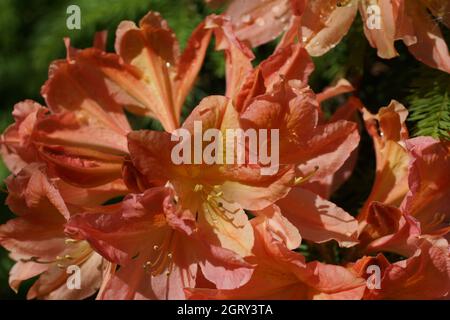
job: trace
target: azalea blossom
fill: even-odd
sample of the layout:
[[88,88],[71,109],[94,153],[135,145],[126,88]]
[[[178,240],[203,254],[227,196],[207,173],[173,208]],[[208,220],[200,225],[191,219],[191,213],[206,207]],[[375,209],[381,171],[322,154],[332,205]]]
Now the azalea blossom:
[[301,238],[299,233],[291,223],[281,216],[276,207],[266,209],[265,215],[259,216],[251,221],[255,232],[255,245],[254,250],[257,266],[250,281],[240,288],[232,290],[192,289],[187,290],[187,296],[191,299],[315,299],[361,299],[365,289],[365,281],[354,272],[341,266],[329,265],[314,261],[307,264],[303,256],[290,250],[296,248],[300,244]]
[[[92,90],[100,82],[89,66],[89,59],[102,54],[103,34],[98,34],[95,42],[97,47],[75,51],[66,40],[68,54],[67,59],[55,62],[51,68],[49,80],[43,89],[49,108],[44,107],[35,102],[27,100],[16,105],[13,114],[15,121],[1,136],[1,151],[5,163],[13,174],[6,182],[9,194],[7,202],[13,212],[19,216],[0,227],[1,244],[13,252],[11,256],[17,262],[10,274],[10,286],[17,291],[21,282],[37,275],[42,275],[28,293],[28,298],[63,299],[78,299],[90,297],[101,287],[103,268],[107,270],[111,266],[84,241],[74,241],[64,234],[64,226],[71,215],[80,212],[84,206],[96,206],[128,192],[121,175],[123,158],[127,153],[125,134],[131,129],[121,108],[103,90]],[[79,266],[81,271],[91,275],[82,280],[83,291],[70,291],[65,283],[68,275],[65,269],[71,265]],[[74,93],[74,87],[80,91]]]
[[[320,242],[335,239],[343,246],[351,246],[356,244],[357,221],[347,213],[321,197],[328,198],[331,193],[345,178],[339,178],[340,170],[345,171],[345,164],[358,143],[359,137],[356,124],[337,116],[328,123],[324,122],[320,103],[341,93],[345,93],[353,90],[350,84],[344,80],[316,96],[307,85],[308,79],[314,67],[305,49],[297,44],[287,46],[278,50],[254,69],[251,64],[252,55],[247,54],[246,48],[229,35],[221,40],[229,46],[224,46],[229,58],[226,63],[227,75],[227,96],[233,99],[235,107],[239,113],[239,122],[242,127],[260,130],[277,129],[280,133],[279,151],[281,164],[295,167],[296,178],[290,192],[277,202],[282,212],[300,231],[309,240]],[[347,108],[355,103],[352,99]],[[294,187],[300,183],[302,187]],[[321,211],[316,209],[321,206]]]
[[239,39],[247,42],[255,47],[273,40],[283,32],[290,33],[298,34],[298,38],[312,56],[321,56],[337,45],[348,32],[359,10],[363,23],[364,33],[371,46],[377,49],[378,56],[388,59],[399,56],[394,45],[396,40],[402,40],[416,59],[432,67],[450,73],[450,57],[448,47],[440,30],[439,22],[449,28],[449,6],[448,1],[444,0],[431,1],[425,0],[412,1],[402,0],[391,1],[387,0],[367,1],[363,0],[269,0],[250,0],[246,1],[234,0],[229,5],[227,11],[236,27]]
[[[107,268],[107,262],[98,254],[93,251],[86,241],[76,241],[67,237],[64,232],[64,225],[71,215],[77,212],[78,206],[66,202],[54,183],[50,180],[44,167],[38,164],[31,164],[19,172],[17,176],[8,178],[6,182],[9,192],[6,203],[18,216],[0,227],[0,244],[11,252],[11,258],[17,262],[10,272],[9,284],[16,292],[23,281],[39,275],[38,279],[28,291],[27,298],[52,299],[83,299],[94,295],[101,285],[103,268]],[[81,290],[70,290],[66,282],[69,275],[66,271],[67,266],[77,266],[86,276],[81,279]]]
[[[245,256],[250,254],[253,243],[253,234],[243,209],[260,210],[286,195],[294,181],[293,168],[288,166],[271,176],[263,176],[258,165],[236,165],[227,164],[223,161],[219,164],[185,164],[175,165],[171,160],[171,151],[176,144],[170,133],[153,131],[138,131],[128,135],[131,160],[134,166],[151,185],[164,185],[168,181],[172,184],[179,201],[183,208],[187,209],[201,227],[208,231],[211,243],[219,242],[224,247]],[[237,114],[229,99],[219,96],[212,96],[204,99],[185,121],[182,127],[192,133],[194,132],[194,121],[202,121],[204,129],[211,127],[221,131],[238,125]]]
[[[365,237],[371,234],[369,238],[373,240],[382,236],[399,232],[404,228],[412,228],[413,232],[417,237],[422,232],[426,234],[438,234],[445,235],[448,231],[448,217],[449,209],[444,199],[449,190],[445,178],[449,162],[448,155],[448,143],[437,141],[432,138],[419,137],[409,140],[405,122],[408,113],[405,108],[397,102],[393,101],[388,107],[381,108],[377,116],[371,115],[367,110],[363,110],[367,130],[373,139],[377,161],[376,177],[370,194],[358,215],[360,234]],[[439,169],[443,170],[433,174],[430,166],[439,162]],[[426,188],[423,181],[427,181]],[[380,233],[380,228],[385,230]],[[405,231],[409,236],[409,231]]]
[[159,120],[168,133],[179,127],[181,109],[201,67],[212,32],[206,28],[203,22],[193,32],[182,55],[179,50],[179,45],[175,35],[166,22],[157,12],[150,12],[140,20],[139,27],[130,21],[123,21],[117,29],[115,47],[117,55],[110,59],[101,59],[97,65],[103,75],[107,80],[105,84],[116,101],[132,112],[145,116],[150,116]]
[[375,257],[363,257],[354,264],[353,268],[363,277],[367,278],[371,275],[367,271],[367,267],[373,265],[379,266],[381,271],[381,280],[378,288],[367,288],[364,294],[364,299],[393,299],[408,300],[438,299],[448,297],[450,287],[449,284],[449,266],[450,260],[448,256],[448,242],[443,239],[438,240],[424,240],[415,253],[407,259],[391,263],[380,253]]
[[112,274],[109,280],[105,282],[104,289],[98,298],[103,299],[184,299],[184,287],[194,287],[199,273],[219,287],[224,289],[238,287],[247,281],[252,272],[252,266],[235,253],[207,240],[199,229],[193,216],[176,203],[172,188],[157,187],[148,190],[141,194],[131,194],[120,204],[93,210],[73,217],[66,227],[66,232],[76,239],[87,240],[99,253],[110,261],[120,265],[120,269]]
[[[175,34],[158,12],[149,11],[137,24],[126,20],[117,27],[114,53],[106,52],[106,32],[97,33],[92,48],[75,49],[66,38],[66,58],[51,63],[48,79],[40,90],[46,106],[27,99],[14,105],[13,122],[0,137],[0,154],[11,174],[5,181],[7,192],[6,204],[16,216],[0,226],[0,245],[6,249],[15,263],[10,272],[9,286],[17,292],[24,281],[37,277],[27,294],[27,299],[83,299],[94,297],[101,300],[196,299],[448,299],[449,283],[449,147],[449,142],[430,137],[410,137],[407,126],[408,109],[395,100],[371,114],[358,97],[359,93],[346,78],[337,80],[317,93],[308,84],[315,67],[310,55],[321,55],[337,44],[348,31],[359,9],[365,23],[371,19],[367,10],[372,5],[380,6],[382,31],[365,26],[366,36],[382,58],[395,57],[394,41],[401,38],[417,58],[434,67],[448,71],[448,50],[430,16],[438,17],[447,25],[444,1],[362,1],[250,0],[246,1],[206,1],[214,6],[230,3],[225,15],[211,14],[194,29],[182,53]],[[375,177],[370,193],[353,213],[341,198],[334,202],[336,191],[350,178],[358,160],[361,124],[364,125],[375,151]],[[224,53],[225,89],[222,95],[206,95],[182,122],[181,111],[195,83],[213,39],[216,50]],[[164,130],[134,130],[128,119],[129,113],[158,120]],[[274,52],[256,63],[252,48],[272,40],[283,34]],[[80,289],[73,290],[69,284],[71,269],[81,271]],[[332,98],[339,105],[331,116],[325,106]]]

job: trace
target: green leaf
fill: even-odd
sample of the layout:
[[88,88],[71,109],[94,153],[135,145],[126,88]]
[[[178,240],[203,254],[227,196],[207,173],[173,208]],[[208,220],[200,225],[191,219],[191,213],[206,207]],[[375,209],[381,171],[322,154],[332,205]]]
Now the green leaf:
[[415,79],[412,84],[411,94],[408,98],[410,105],[409,109],[411,114],[409,120],[415,123],[413,134],[416,136],[430,136],[442,139],[450,139],[450,75],[436,70],[422,68],[420,72],[420,76]]

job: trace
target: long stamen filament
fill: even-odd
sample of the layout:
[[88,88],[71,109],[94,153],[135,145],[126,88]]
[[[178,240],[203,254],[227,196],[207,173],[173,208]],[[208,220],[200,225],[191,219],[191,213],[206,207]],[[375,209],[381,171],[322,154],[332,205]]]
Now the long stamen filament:
[[172,258],[173,260],[173,255],[171,250],[172,248],[173,231],[171,231],[170,235],[165,237],[163,242],[160,246],[156,245],[153,246],[153,250],[159,253],[153,261],[148,261],[144,263],[143,268],[149,271],[152,276],[155,276],[163,272],[163,271],[167,265],[167,270],[166,275],[168,276],[171,274],[173,265]]
[[318,166],[315,166],[314,170],[306,175],[307,176],[301,177],[296,177],[294,180],[294,186],[297,186],[305,182],[314,176],[317,172],[319,168]]

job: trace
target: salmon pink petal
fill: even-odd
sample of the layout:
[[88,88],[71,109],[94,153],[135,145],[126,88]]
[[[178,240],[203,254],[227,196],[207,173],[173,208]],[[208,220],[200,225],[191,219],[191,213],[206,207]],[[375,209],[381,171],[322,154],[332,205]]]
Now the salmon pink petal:
[[[8,221],[8,222],[0,227],[0,242],[2,246],[18,255],[18,260],[23,259],[27,260],[33,257],[45,261],[51,261],[64,250],[65,246],[64,241],[64,235],[62,227],[68,218],[70,214],[62,198],[56,189],[37,165],[30,165],[23,170],[15,177],[11,177],[6,180],[9,193],[6,203],[19,217]],[[17,267],[22,270],[24,268]]]
[[262,210],[254,212],[258,215],[263,215],[271,219],[267,221],[271,224],[270,225],[271,229],[274,235],[278,237],[284,243],[288,249],[293,250],[297,249],[300,246],[302,238],[297,228],[287,219],[282,215],[280,208],[276,205],[272,205]]
[[160,182],[165,183],[173,174],[174,167],[170,154],[171,150],[175,147],[176,143],[171,141],[171,134],[164,132],[150,131],[139,131],[131,132],[128,136],[128,144],[130,152],[130,156],[133,163],[137,170],[141,173],[151,182]]
[[[43,296],[39,293],[34,294],[29,291],[29,297],[33,298],[38,296],[43,297],[63,284],[68,275],[57,266],[68,261],[63,257],[69,257],[72,264],[77,265],[85,261],[83,256],[89,248],[79,249],[79,245],[69,245],[65,242],[66,237],[63,231],[64,225],[71,214],[68,210],[73,206],[66,205],[55,185],[47,176],[42,165],[32,164],[23,169],[17,176],[8,178],[6,182],[9,192],[6,203],[19,217],[10,220],[0,227],[0,244],[11,252],[11,257],[18,262],[10,274],[10,283],[13,289],[17,290],[22,281],[41,274],[45,274],[51,270],[59,270],[64,278],[59,277],[55,280],[59,283],[56,287],[51,287]],[[44,276],[39,282],[44,286],[52,286]],[[96,290],[91,287],[89,290]]]
[[363,234],[360,235],[361,242],[366,241],[367,237],[374,240],[368,244],[366,251],[371,252],[390,251],[405,256],[411,256],[416,251],[419,238],[421,234],[421,230],[419,222],[409,215],[402,214],[400,210],[394,207],[385,205],[377,202],[373,202],[370,207],[367,219],[367,225],[364,230]]
[[319,106],[312,91],[300,81],[292,80],[288,82],[283,80],[276,86],[272,92],[260,95],[251,100],[244,110],[240,112],[240,120],[242,127],[256,129],[278,129],[280,138],[279,145],[280,163],[297,163],[307,152],[307,144],[312,138],[319,119]]
[[129,196],[123,204],[102,212],[89,212],[73,217],[66,227],[66,231],[71,237],[87,239],[100,254],[110,260],[121,264],[121,268],[112,275],[103,287],[99,299],[180,299],[184,297],[183,287],[195,285],[195,278],[197,267],[195,259],[196,251],[192,249],[192,243],[186,235],[170,228],[167,223],[164,216],[164,200],[170,193],[168,189],[156,188],[148,191],[142,195]]
[[353,92],[355,89],[351,84],[350,82],[345,79],[340,79],[334,86],[328,87],[324,89],[321,93],[317,94],[317,99],[319,103],[334,97],[341,94]]
[[448,47],[437,23],[433,19],[433,17],[429,14],[426,6],[419,2],[408,1],[405,3],[407,12],[406,13],[409,17],[411,19],[417,41],[413,43],[407,43],[409,51],[415,56],[415,58],[431,67],[438,69],[445,72],[450,73],[450,56]]
[[246,79],[235,99],[235,107],[239,112],[243,112],[253,99],[259,95],[266,94],[276,90],[283,81],[288,82],[291,80],[301,80],[304,88],[310,76],[314,69],[314,65],[306,50],[300,45],[289,45],[278,50],[260,64]]
[[42,88],[41,93],[44,98],[50,110],[55,113],[70,111],[75,113],[78,119],[95,126],[106,128],[122,136],[131,130],[122,108],[114,99],[109,90],[107,84],[107,80],[105,76],[101,71],[99,62],[108,57],[107,54],[95,48],[91,48],[83,50],[78,50],[66,60],[59,60],[52,63],[49,72],[49,79]]
[[360,300],[363,296],[366,286],[365,281],[352,271],[341,266],[332,265],[314,261],[315,262],[308,263],[306,268],[307,270],[306,274],[300,276],[310,288],[308,295],[309,299],[320,300]]
[[7,186],[9,193],[6,203],[10,207],[12,211],[21,216],[26,216],[34,214],[44,217],[50,217],[55,221],[60,221],[61,216],[67,220],[70,216],[69,210],[64,200],[55,186],[48,176],[44,166],[39,164],[34,163],[24,168],[18,175],[7,178],[5,182]]
[[32,285],[27,295],[27,299],[36,299],[34,298],[49,300],[80,300],[88,298],[94,295],[100,286],[101,282],[101,269],[103,261],[102,257],[96,253],[92,253],[80,266],[80,273],[82,274],[80,288],[79,290],[68,289],[67,282],[69,275],[65,269],[54,267],[41,275],[39,279]]
[[319,56],[324,54],[339,43],[349,30],[357,14],[358,6],[353,4],[348,6],[337,6],[339,0],[319,0],[314,2],[310,1],[302,17],[302,22],[301,35],[302,41],[310,55],[315,56]]
[[183,105],[193,86],[197,76],[202,66],[208,46],[210,42],[212,31],[205,28],[205,22],[203,22],[194,30],[187,43],[186,48],[180,57],[176,79],[179,81],[177,89],[175,105],[176,109],[176,113],[179,118]]
[[425,233],[432,231],[447,224],[450,218],[450,207],[448,201],[450,194],[450,186],[448,177],[450,170],[450,158],[449,153],[450,143],[436,140],[430,137],[418,137],[406,141],[406,146],[411,156],[408,178],[409,190],[402,204],[402,210],[419,220]]
[[46,108],[35,102],[30,100],[26,100],[15,105],[12,114],[16,123],[9,126],[0,137],[0,154],[7,167],[12,173],[17,174],[28,164],[37,160],[37,151],[31,142],[35,129],[35,124],[38,119],[48,112]]
[[231,199],[235,202],[239,203],[243,208],[250,210],[261,210],[287,195],[293,184],[294,178],[295,178],[293,170],[280,170],[276,175],[268,176],[266,177],[270,177],[255,184],[251,183],[246,183],[245,180],[241,181],[233,181],[229,180],[224,182],[221,186],[221,190],[222,190],[226,199]]
[[192,34],[183,53],[180,55],[178,42],[173,32],[159,14],[155,12],[149,12],[140,22],[139,28],[133,23],[128,21],[122,22],[117,31],[116,52],[124,59],[125,65],[120,66],[108,73],[116,85],[128,93],[118,92],[119,100],[134,112],[154,117],[160,121],[165,129],[170,132],[179,126],[181,110],[186,98],[193,86],[202,65],[211,36],[212,30],[205,27],[205,22],[201,23]]
[[[285,195],[293,182],[293,171],[291,167],[281,168],[272,175],[261,175],[262,166],[246,164],[242,165],[236,164],[217,164],[213,165],[199,164],[185,164],[175,165],[171,157],[171,153],[176,144],[168,133],[142,131],[129,134],[128,138],[131,158],[138,171],[145,175],[148,180],[157,183],[166,180],[171,180],[180,196],[190,194],[192,197],[196,184],[205,184],[219,186],[226,200],[231,203],[235,201],[245,208],[251,210],[263,209]],[[213,128],[224,132],[228,129],[239,128],[238,117],[228,98],[217,96],[212,96],[204,99],[185,121],[182,128],[189,132],[191,136],[195,134],[195,122],[201,122],[203,130]],[[194,163],[191,153],[190,163]],[[237,158],[237,152],[233,153]]]
[[[396,20],[398,16],[398,7],[396,4],[389,1],[377,0],[368,4],[364,3],[360,3],[359,10],[363,20],[364,32],[371,46],[377,49],[378,56],[385,59],[389,59],[398,56],[398,54],[393,43],[396,39]],[[377,23],[380,23],[375,28],[370,25],[374,22],[370,21],[372,15],[377,14],[370,10],[372,6],[377,6],[381,14]]]
[[214,31],[216,39],[216,50],[225,50],[226,76],[227,87],[226,94],[227,97],[235,97],[238,91],[242,85],[246,77],[253,69],[251,62],[254,58],[252,51],[243,43],[235,35],[231,21],[227,17],[212,15],[206,18],[206,28]]
[[243,2],[237,1],[232,1],[225,13],[230,16],[236,31],[237,37],[241,40],[249,43],[253,48],[271,41],[280,35],[284,31],[290,20],[293,14],[292,2],[296,1],[284,0],[272,0],[268,1],[252,0]]
[[309,191],[299,188],[294,188],[286,197],[278,201],[277,204],[280,208],[284,216],[294,225],[298,228],[302,237],[308,240],[320,243],[334,239],[338,242],[341,247],[350,247],[357,244],[357,229],[358,225],[356,220],[343,210],[332,203]]
[[257,212],[258,216],[251,221],[255,234],[255,244],[253,250],[255,256],[258,264],[257,269],[262,267],[263,269],[267,268],[282,271],[291,272],[300,268],[306,267],[305,260],[303,256],[290,250],[298,244],[301,239],[298,231],[290,221],[280,214],[279,209],[275,205],[265,210]]
[[191,262],[192,255],[189,250],[180,252],[185,262],[181,267],[175,262],[170,274],[162,273],[158,275],[152,276],[147,270],[142,267],[146,262],[146,257],[139,257],[130,264],[121,267],[111,278],[106,284],[103,290],[97,299],[102,300],[160,300],[173,299],[181,300],[185,299],[184,287],[195,287],[195,278],[198,268],[197,264]]
[[383,264],[380,289],[374,288],[365,293],[365,299],[406,299],[410,300],[423,299],[439,299],[447,296],[449,291],[450,264],[448,253],[448,244],[445,239],[431,241],[425,240],[413,256],[407,259],[389,265]]
[[376,157],[376,174],[375,181],[372,187],[372,191],[359,214],[358,219],[360,221],[364,220],[367,214],[369,205],[373,201],[378,201],[390,205],[398,206],[402,201],[408,190],[408,185],[407,181],[409,157],[407,151],[404,147],[404,140],[408,139],[408,134],[405,123],[408,112],[401,104],[396,101],[392,101],[389,106],[381,108],[376,116],[371,114],[366,110],[363,110],[363,115],[367,130],[369,134],[373,139]]
[[[126,64],[135,67],[140,74],[140,88],[145,89],[142,93],[146,95],[144,104],[137,107],[142,109],[142,114],[147,114],[156,118],[161,121],[166,130],[171,131],[178,127],[178,117],[175,113],[175,89],[173,83],[177,74],[177,68],[179,61],[179,45],[173,32],[168,26],[167,22],[163,20],[160,14],[155,12],[149,12],[146,16],[142,18],[138,28],[133,22],[127,21],[122,22],[117,29],[116,40],[116,51],[122,58]],[[132,85],[131,81],[128,85]]]
[[254,248],[258,264],[250,280],[241,287],[233,290],[187,289],[186,294],[189,299],[318,299],[322,298],[347,299],[356,299],[361,298],[364,291],[365,282],[354,273],[342,267],[320,264],[316,262],[305,264],[303,256],[291,251],[285,247],[283,239],[289,238],[280,227],[280,214],[276,213],[271,217],[263,213],[252,220],[257,240]]
[[49,266],[45,264],[41,264],[30,262],[25,262],[17,261],[14,265],[10,270],[9,275],[9,285],[12,290],[17,293],[22,282],[32,278],[39,275],[47,270]]
[[232,251],[218,246],[211,246],[203,252],[203,257],[199,264],[203,275],[206,279],[212,283],[219,289],[234,289],[240,287],[248,282],[253,272],[253,268],[250,264],[246,262],[238,255]]
[[[202,232],[202,236],[206,242],[212,245],[218,246],[231,251],[243,257],[251,255],[251,251],[254,243],[254,237],[252,229],[244,210],[237,204],[228,202],[222,198],[216,200],[222,204],[219,206],[215,206],[214,203],[202,203],[201,209],[201,214],[198,214],[198,227]],[[225,189],[223,194],[226,194]]]
[[[70,221],[66,224],[65,232],[75,239],[85,239],[102,255],[110,261],[117,263],[124,264],[128,263],[143,250],[143,244],[151,242],[159,243],[165,236],[169,229],[165,220],[163,204],[164,199],[170,195],[170,190],[162,188],[150,189],[145,195],[130,195],[125,199],[123,203],[106,208],[93,209],[91,211],[73,216]],[[143,201],[151,203],[150,207],[144,207]]]
[[61,180],[56,182],[58,190],[63,198],[66,202],[77,206],[84,207],[91,207],[101,205],[110,200],[124,196],[129,193],[128,189],[125,185],[123,180],[120,179],[98,187],[90,188],[79,188],[72,185],[68,184]]
[[69,183],[76,185],[90,187],[95,187],[115,180],[121,178],[121,173],[124,157],[128,152],[126,142],[126,136],[117,134],[113,131],[96,127],[86,126],[79,122],[73,113],[60,113],[62,114],[51,115],[40,120],[36,125],[36,133],[33,141],[39,152],[40,157],[56,172],[58,176]]
[[303,155],[298,161],[297,169],[298,174],[302,177],[313,175],[302,184],[302,187],[312,191],[327,199],[335,187],[340,182],[337,174],[340,169],[344,169],[344,165],[357,147],[360,141],[360,137],[356,123],[344,120],[337,121],[322,125],[317,127],[315,134],[308,142]]

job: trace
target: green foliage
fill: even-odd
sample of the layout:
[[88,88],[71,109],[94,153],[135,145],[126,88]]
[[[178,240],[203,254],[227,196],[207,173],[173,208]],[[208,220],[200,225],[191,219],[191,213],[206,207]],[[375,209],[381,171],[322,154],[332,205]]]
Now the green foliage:
[[[150,10],[162,12],[169,24],[175,31],[182,47],[183,47],[192,31],[203,18],[202,10],[198,7],[202,0],[63,0],[58,2],[46,0],[31,0],[25,1],[1,0],[0,8],[0,79],[9,79],[2,82],[0,89],[0,96],[5,97],[0,103],[1,109],[10,109],[15,102],[28,98],[43,102],[39,94],[40,88],[46,79],[49,62],[65,57],[65,49],[62,41],[64,37],[69,37],[75,47],[86,47],[91,45],[95,32],[103,30],[109,30],[109,37],[108,48],[112,51],[116,26],[123,20],[131,20],[137,22]],[[69,5],[78,5],[81,10],[81,30],[68,30],[66,26],[67,15],[66,10]],[[2,114],[0,125],[3,125],[4,114]]]
[[408,98],[410,105],[410,116],[409,120],[415,124],[414,135],[417,136],[424,135],[444,139],[450,139],[450,75],[437,71],[423,68],[415,79],[412,84],[411,94]]

